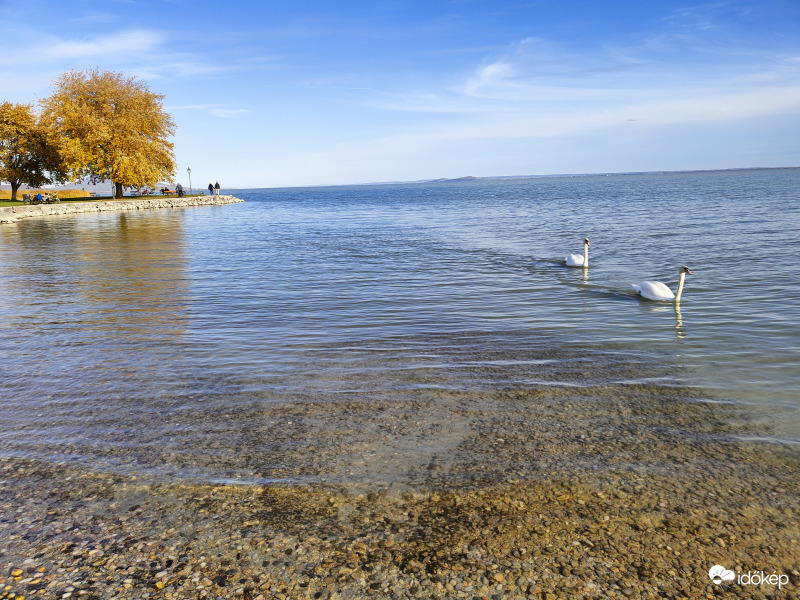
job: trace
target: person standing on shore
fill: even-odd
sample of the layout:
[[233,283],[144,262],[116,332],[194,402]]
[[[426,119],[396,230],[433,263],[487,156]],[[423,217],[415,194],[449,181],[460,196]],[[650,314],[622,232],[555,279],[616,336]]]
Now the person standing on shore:
[[219,196],[220,194],[220,186],[219,182],[216,182],[214,187],[215,189],[216,195]]
[[183,197],[184,195],[184,193],[182,185],[179,182],[176,187],[177,195],[179,197]]
[[214,187],[212,183],[209,183],[208,186],[209,195],[214,195]]

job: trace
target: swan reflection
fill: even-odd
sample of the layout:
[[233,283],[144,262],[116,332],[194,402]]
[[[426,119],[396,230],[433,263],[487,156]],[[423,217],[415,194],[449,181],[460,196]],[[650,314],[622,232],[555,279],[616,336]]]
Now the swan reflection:
[[674,309],[676,322],[675,327],[675,334],[677,339],[683,339],[686,334],[684,329],[682,316],[680,308],[680,303],[676,302],[674,305]]
[[[686,335],[679,301],[672,304],[675,317],[675,335],[677,339],[683,339]],[[657,313],[668,313],[669,309],[669,306],[659,305],[661,306],[650,306],[648,312]]]

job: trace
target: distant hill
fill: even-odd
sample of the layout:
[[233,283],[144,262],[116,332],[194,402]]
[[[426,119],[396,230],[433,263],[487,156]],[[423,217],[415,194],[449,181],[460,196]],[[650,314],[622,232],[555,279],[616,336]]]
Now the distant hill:
[[443,178],[432,180],[430,182],[459,182],[482,181],[486,181],[492,178],[469,176],[464,177],[448,179],[450,178]]

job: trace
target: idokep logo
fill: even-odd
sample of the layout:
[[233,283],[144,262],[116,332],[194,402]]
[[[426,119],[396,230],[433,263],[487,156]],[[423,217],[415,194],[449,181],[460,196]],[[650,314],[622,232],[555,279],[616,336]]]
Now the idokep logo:
[[709,571],[709,576],[715,585],[720,585],[729,582],[735,581],[740,585],[777,585],[779,590],[790,582],[788,575],[775,572],[771,574],[766,574],[762,571],[742,573],[737,574],[721,565],[713,565]]
[[715,585],[719,585],[723,583],[723,581],[733,581],[736,577],[735,573],[731,570],[726,569],[720,565],[713,565],[709,571],[709,576]]

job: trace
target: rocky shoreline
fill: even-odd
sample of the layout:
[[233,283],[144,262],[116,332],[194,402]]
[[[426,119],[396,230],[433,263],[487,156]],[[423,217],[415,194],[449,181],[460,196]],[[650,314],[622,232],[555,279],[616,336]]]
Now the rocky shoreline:
[[242,202],[244,201],[231,195],[220,195],[218,196],[192,196],[169,198],[145,198],[96,201],[65,202],[53,204],[24,205],[0,207],[0,224],[9,224],[27,218],[57,215],[67,215],[90,212],[121,211],[168,208],[179,208],[195,206],[222,205]]
[[[551,471],[539,479],[475,482],[471,485],[321,484],[240,485],[148,480],[60,464],[5,456],[0,462],[0,599],[79,598],[98,600],[168,599],[259,600],[372,598],[498,600],[502,599],[705,598],[785,599],[796,597],[800,583],[798,458],[792,448],[731,440],[676,451],[671,461],[679,469],[615,469],[604,473]],[[785,577],[783,585],[714,585],[707,572],[717,563],[740,573],[760,571]]]
[[[140,483],[134,479],[51,467],[23,460],[2,461],[2,540],[0,589],[2,598],[180,599],[413,598],[517,599],[522,598],[718,598],[792,598],[797,591],[797,513],[769,497],[782,489],[780,484],[747,491],[731,477],[678,482],[659,477],[634,480],[518,482],[476,490],[401,492],[388,489],[367,491],[342,487],[167,485]],[[776,586],[715,588],[707,574],[710,564],[746,570],[756,564],[787,575],[792,581],[778,590]],[[707,509],[722,494],[735,497],[728,512]],[[697,492],[686,495],[685,485],[698,486]]]

